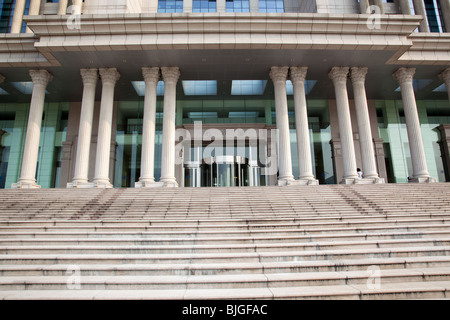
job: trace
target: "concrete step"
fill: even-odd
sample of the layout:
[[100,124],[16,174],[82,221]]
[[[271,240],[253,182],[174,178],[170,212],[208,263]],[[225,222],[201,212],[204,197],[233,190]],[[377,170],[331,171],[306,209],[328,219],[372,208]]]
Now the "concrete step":
[[[5,190],[0,192],[0,299],[89,299],[93,298],[114,299],[134,298],[161,299],[256,299],[260,298],[293,299],[444,299],[449,297],[450,269],[450,187],[446,184],[412,185],[340,186],[229,188],[70,190]],[[66,284],[74,269],[80,272],[81,290],[70,290]],[[373,288],[369,282],[380,279]]]
[[254,263],[234,262],[212,263],[178,263],[167,264],[161,263],[155,264],[135,263],[99,264],[64,264],[60,261],[47,264],[28,264],[0,265],[0,275],[5,276],[66,276],[75,266],[79,272],[80,276],[105,276],[128,275],[142,276],[191,275],[219,275],[242,274],[268,274],[318,272],[365,271],[377,266],[380,270],[393,269],[426,268],[450,268],[450,257],[444,256],[421,256],[419,257],[380,258],[343,259],[338,261],[330,260],[263,262]]
[[238,237],[234,238],[230,237],[202,238],[195,237],[173,238],[153,238],[145,239],[141,238],[123,237],[108,238],[102,237],[83,237],[61,238],[58,233],[55,237],[38,238],[14,237],[0,238],[0,249],[10,250],[14,247],[21,248],[47,246],[71,247],[72,246],[110,246],[114,247],[123,246],[134,246],[144,248],[152,248],[173,249],[182,248],[186,246],[209,249],[208,245],[217,248],[227,248],[227,245],[241,245],[253,248],[273,248],[277,251],[279,247],[296,247],[313,248],[320,250],[331,248],[342,248],[354,246],[380,247],[389,246],[414,246],[427,244],[430,245],[447,245],[450,239],[450,230],[446,231],[441,232],[389,234],[354,234],[342,235],[338,237],[334,235],[297,236],[280,238],[278,237],[271,237],[270,234],[266,237]]
[[433,282],[413,282],[400,284],[385,284],[379,289],[368,289],[366,285],[348,285],[326,286],[296,287],[262,288],[218,289],[141,290],[25,290],[0,292],[0,298],[6,300],[125,300],[195,300],[218,299],[222,300],[255,299],[312,299],[316,300],[323,299],[343,299],[347,300],[374,299],[448,299],[450,288],[450,281],[435,281]]
[[450,246],[450,237],[444,238],[416,239],[381,240],[343,241],[316,242],[298,243],[286,243],[288,242],[275,243],[245,244],[241,242],[236,244],[198,244],[195,239],[186,241],[181,244],[173,245],[150,245],[144,244],[136,245],[136,243],[125,244],[120,240],[113,244],[104,241],[100,244],[84,244],[79,243],[70,245],[66,243],[49,245],[45,244],[35,245],[35,243],[15,245],[3,246],[0,241],[0,254],[48,254],[52,253],[59,254],[78,254],[82,253],[91,254],[95,253],[116,254],[134,254],[138,253],[147,254],[159,254],[198,253],[208,253],[257,252],[307,251],[317,250],[333,250],[354,249],[389,248],[438,247]]
[[450,246],[438,246],[440,247],[376,248],[346,249],[336,250],[285,251],[281,252],[236,252],[204,253],[156,254],[140,253],[136,254],[124,253],[98,254],[94,253],[66,254],[60,254],[56,253],[50,254],[0,254],[0,264],[50,264],[59,263],[63,264],[110,263],[135,263],[156,264],[161,263],[165,264],[172,263],[211,263],[242,262],[304,261],[317,260],[337,260],[346,259],[408,257],[433,256],[445,256],[450,255]]
[[426,269],[391,269],[379,270],[376,278],[377,282],[374,282],[374,274],[372,270],[365,271],[315,272],[295,274],[289,273],[267,274],[243,274],[204,276],[182,275],[160,276],[82,276],[74,283],[72,273],[67,276],[36,276],[4,277],[0,278],[0,290],[58,290],[71,289],[74,284],[79,285],[79,289],[88,290],[126,290],[183,289],[246,288],[264,288],[318,286],[352,285],[359,284],[365,284],[381,286],[388,283],[393,283],[441,281],[450,281],[450,268],[428,268]]

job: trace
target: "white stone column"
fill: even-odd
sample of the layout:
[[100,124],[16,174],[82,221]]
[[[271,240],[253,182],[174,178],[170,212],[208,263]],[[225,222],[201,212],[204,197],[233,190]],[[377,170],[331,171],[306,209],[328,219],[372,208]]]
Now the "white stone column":
[[316,180],[313,173],[310,140],[309,130],[307,109],[305,87],[305,80],[308,67],[290,67],[290,78],[293,85],[295,112],[298,157],[299,175],[298,180],[304,184],[313,185],[317,185],[319,180]]
[[226,12],[226,0],[216,0],[216,12]]
[[72,14],[81,14],[82,12],[83,4],[83,0],[73,0],[71,5],[76,7],[76,10],[72,10]]
[[176,87],[180,72],[178,67],[162,67],[161,69],[162,77],[164,81],[164,95],[163,118],[162,146],[161,163],[161,177],[160,181],[167,187],[179,187],[175,177],[175,134],[176,106]]
[[368,107],[365,86],[365,81],[368,68],[362,67],[353,67],[351,70],[350,77],[353,85],[353,89],[356,113],[358,126],[362,167],[362,171],[364,176],[364,180],[368,183],[384,183],[384,180],[379,178],[377,170],[372,133],[371,132],[371,128]]
[[16,34],[17,33],[21,33],[24,12],[25,8],[26,0],[16,0],[15,5],[12,24],[10,33]]
[[292,163],[290,141],[290,136],[288,112],[286,89],[286,83],[289,67],[272,67],[270,73],[270,78],[272,79],[274,88],[276,115],[276,122],[278,131],[279,141],[278,167],[279,169],[278,185],[290,185],[294,180],[292,169]]
[[382,0],[374,0],[373,3],[374,1],[374,5],[378,6],[380,8],[380,12],[381,14],[385,14],[384,5]]
[[[32,16],[33,15],[39,15],[40,8],[41,2],[41,0],[31,0],[30,3],[29,12],[28,10],[28,15]],[[26,33],[32,33],[31,29],[27,27],[26,28]]]
[[30,74],[33,84],[33,89],[30,107],[27,129],[25,140],[20,177],[17,183],[12,185],[12,189],[19,188],[40,188],[40,186],[36,184],[36,179],[35,179],[39,148],[41,126],[42,120],[45,97],[47,84],[52,80],[53,76],[46,70],[30,70]]
[[183,3],[183,12],[187,13],[191,13],[192,12],[193,4],[193,0],[184,0]]
[[355,183],[358,178],[352,128],[347,91],[347,84],[346,86],[349,71],[349,67],[333,67],[329,74],[330,79],[332,79],[334,84],[336,97],[336,102],[340,135],[342,152],[343,165],[344,173],[342,183],[349,184]]
[[68,4],[68,0],[59,0],[58,11],[57,15],[66,15],[67,11]]
[[98,79],[98,69],[81,69],[80,73],[82,77],[84,88],[83,93],[78,136],[77,149],[75,161],[75,168],[73,182],[67,184],[67,188],[79,188],[88,186],[88,181],[89,159],[91,141],[92,127],[96,90],[96,86]]
[[439,74],[439,78],[443,81],[444,81],[447,89],[449,99],[450,101],[450,68],[445,69],[443,72]]
[[112,184],[110,183],[109,174],[110,153],[111,145],[111,135],[113,114],[114,92],[115,85],[120,76],[116,68],[103,68],[98,70],[102,81],[102,94],[100,112],[98,130],[95,170],[93,185],[94,187],[103,188],[111,188]]
[[411,10],[409,2],[409,0],[395,0],[394,2],[400,7],[401,13],[401,14],[406,15],[411,15]]
[[448,0],[439,0],[445,27],[446,31],[446,33],[450,33],[450,1]]
[[155,138],[155,128],[157,93],[157,85],[160,78],[160,72],[158,67],[143,67],[142,72],[145,83],[144,113],[143,120],[142,144],[141,159],[141,168],[139,182],[134,183],[136,188],[151,186],[154,184],[154,160]]
[[359,0],[360,12],[362,14],[366,14],[370,5],[369,2],[369,0]]
[[423,0],[413,0],[413,3],[415,14],[423,16],[423,20],[420,22],[419,31],[422,32],[429,32],[429,26],[428,26],[426,14],[424,6]]
[[249,2],[250,10],[248,10],[252,13],[258,13],[259,11],[259,0],[249,0]]
[[415,68],[399,68],[392,76],[399,82],[400,86],[408,136],[413,170],[413,176],[410,182],[434,182],[435,180],[430,177],[427,166],[425,152],[422,137],[419,119],[415,97],[413,86],[413,77],[415,73]]

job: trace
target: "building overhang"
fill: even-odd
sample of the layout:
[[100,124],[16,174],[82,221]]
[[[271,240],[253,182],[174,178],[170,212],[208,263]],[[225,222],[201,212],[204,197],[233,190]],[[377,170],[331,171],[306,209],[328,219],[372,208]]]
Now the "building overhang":
[[439,82],[436,75],[450,63],[449,34],[415,33],[423,17],[411,15],[382,15],[378,21],[372,15],[350,14],[288,13],[280,14],[250,13],[177,13],[173,14],[123,14],[64,16],[55,15],[35,16],[25,16],[25,21],[34,34],[12,35],[0,35],[0,43],[6,44],[0,50],[0,70],[7,78],[22,81],[29,78],[28,69],[32,67],[45,67],[60,81],[51,83],[49,91],[57,93],[51,99],[80,99],[82,91],[79,68],[117,67],[122,76],[116,88],[119,98],[134,99],[131,81],[141,80],[141,66],[180,66],[181,80],[208,80],[269,79],[270,66],[282,65],[293,66],[302,65],[309,66],[308,78],[318,81],[310,97],[334,97],[333,85],[327,75],[332,66],[367,66],[369,70],[367,81],[367,93],[369,98],[394,98],[400,95],[394,91],[398,85],[390,75],[401,65],[417,67],[417,77],[426,79],[435,78],[433,86]]

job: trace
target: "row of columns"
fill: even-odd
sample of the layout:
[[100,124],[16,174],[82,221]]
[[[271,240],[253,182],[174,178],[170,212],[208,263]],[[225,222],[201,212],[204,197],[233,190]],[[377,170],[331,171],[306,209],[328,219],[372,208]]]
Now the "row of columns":
[[[112,187],[109,177],[109,157],[110,153],[115,83],[121,77],[115,68],[102,68],[100,69],[81,69],[80,73],[83,81],[83,91],[74,175],[73,181],[67,186],[77,188],[90,187],[107,188]],[[181,71],[176,67],[143,67],[142,72],[146,87],[144,106],[144,118],[141,167],[141,176],[135,187],[167,186],[172,187],[178,186],[175,176],[175,138],[176,87]],[[270,76],[274,84],[275,103],[277,120],[276,124],[279,134],[278,164],[279,168],[279,185],[302,184],[318,184],[313,174],[311,157],[307,110],[304,86],[308,67],[271,67]],[[343,183],[381,183],[376,166],[365,88],[366,67],[333,67],[328,76],[333,82],[335,90],[338,119],[343,155],[344,170]],[[30,70],[33,87],[20,176],[17,183],[13,184],[11,188],[39,188],[35,180],[42,118],[46,89],[53,77],[47,70]],[[428,171],[413,86],[414,68],[400,68],[392,75],[400,86],[413,167],[412,182],[434,182]],[[165,84],[163,116],[161,179],[155,183],[154,174],[154,160],[156,97],[157,84],[161,76]],[[289,122],[287,105],[286,82],[288,75],[293,83],[299,166],[299,177],[295,181],[292,170]],[[102,87],[94,179],[89,183],[88,176],[89,160],[96,87],[99,78],[101,79]],[[358,179],[352,127],[347,90],[347,81],[349,77],[352,81],[358,127],[364,179]],[[450,100],[450,67],[438,76],[445,82]],[[4,81],[4,77],[0,75],[0,83]]]
[[[307,67],[271,67],[270,76],[274,84],[276,115],[276,123],[279,135],[279,149],[278,156],[279,176],[278,185],[301,184],[318,184],[313,174],[310,145],[306,97],[304,87],[307,71]],[[350,67],[335,67],[330,71],[329,76],[334,83],[336,98],[339,128],[342,146],[344,171],[344,178],[342,183],[381,183],[385,181],[378,176],[371,131],[369,115],[364,83],[367,72],[367,68],[356,67],[351,69],[351,77],[355,94],[355,102],[360,139],[363,169],[365,173],[365,177],[362,182],[358,177],[354,143],[347,89],[347,83]],[[292,167],[289,122],[287,104],[286,83],[289,72],[294,90],[294,99],[299,167],[299,175],[298,180],[294,180],[292,173]]]
[[[415,14],[420,15],[424,17],[420,24],[419,29],[420,32],[430,32],[429,27],[427,23],[427,17],[425,9],[423,0],[412,0]],[[378,6],[381,14],[385,13],[384,5],[382,0],[359,0],[360,10],[361,13],[369,13],[368,10],[371,5]],[[440,5],[440,9],[441,9],[445,27],[448,33],[450,30],[450,4],[449,0],[438,0]],[[399,7],[402,14],[407,15],[411,15],[411,10],[409,0],[395,0],[395,2]]]
[[[26,0],[16,0],[12,23],[10,33],[21,33],[26,3]],[[39,15],[41,7],[41,0],[31,0],[29,10],[27,14],[31,16],[35,15]],[[58,11],[58,15],[65,15],[67,11],[68,7],[68,0],[59,0]],[[72,10],[72,14],[81,14],[81,9],[83,4],[83,0],[73,0],[72,3],[74,10]],[[30,33],[32,32],[27,26],[26,33]]]
[[342,183],[354,183],[358,178],[355,150],[347,90],[347,80],[349,76],[353,86],[354,98],[358,128],[359,131],[362,168],[365,182],[370,183],[384,183],[383,179],[379,178],[376,162],[367,101],[365,86],[365,81],[368,69],[364,67],[333,67],[328,76],[333,82],[335,90],[339,129],[341,141],[344,171],[343,179]]

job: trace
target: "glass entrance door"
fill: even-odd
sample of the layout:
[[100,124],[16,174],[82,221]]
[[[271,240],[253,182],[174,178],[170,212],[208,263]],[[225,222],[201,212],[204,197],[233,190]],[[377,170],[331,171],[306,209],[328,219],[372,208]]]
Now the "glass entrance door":
[[207,187],[224,187],[245,186],[249,186],[248,173],[249,168],[247,159],[242,157],[232,156],[216,156],[208,159],[204,159],[201,169],[201,178],[202,186]]

